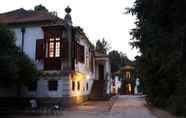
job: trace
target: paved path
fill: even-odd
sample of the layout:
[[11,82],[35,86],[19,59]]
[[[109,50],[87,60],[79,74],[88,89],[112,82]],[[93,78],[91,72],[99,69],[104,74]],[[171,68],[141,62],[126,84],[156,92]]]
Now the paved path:
[[70,109],[65,110],[62,115],[50,116],[52,115],[33,116],[24,116],[10,117],[13,118],[26,118],[24,117],[33,118],[156,118],[145,106],[145,102],[143,97],[137,96],[119,96],[116,100],[112,101],[102,102],[90,101],[86,102],[80,106],[74,107]]
[[118,118],[156,118],[145,106],[145,101],[143,97],[139,96],[119,96],[115,103],[114,104],[108,116],[110,118],[115,118],[113,117]]

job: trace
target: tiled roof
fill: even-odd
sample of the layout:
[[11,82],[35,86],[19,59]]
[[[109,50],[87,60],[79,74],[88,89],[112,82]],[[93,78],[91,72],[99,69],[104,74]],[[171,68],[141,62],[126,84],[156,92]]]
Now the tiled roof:
[[122,66],[121,70],[134,70],[135,68],[136,67],[129,65],[127,65],[123,67]]
[[10,24],[23,23],[41,22],[46,21],[50,21],[60,23],[64,22],[63,21],[63,20],[49,12],[44,11],[40,11],[26,10],[22,8],[12,11],[0,14],[0,23]]
[[95,56],[98,57],[108,57],[108,55],[103,53],[101,53],[97,51],[95,51]]

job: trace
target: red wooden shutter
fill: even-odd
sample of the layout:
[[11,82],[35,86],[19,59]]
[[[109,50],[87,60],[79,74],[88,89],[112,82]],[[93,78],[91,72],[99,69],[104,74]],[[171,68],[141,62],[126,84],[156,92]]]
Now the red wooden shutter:
[[76,52],[75,50],[76,54],[76,58],[77,62],[79,62],[84,63],[85,59],[84,61],[84,46],[79,45],[81,44],[76,43]]
[[80,62],[80,44],[77,43],[77,62]]
[[80,55],[79,53],[80,57],[80,62],[83,63],[85,62],[85,57],[84,50],[84,46],[81,46],[80,44]]
[[34,54],[36,54],[35,58],[39,60],[44,58],[44,40],[43,39],[40,39],[36,40],[36,53]]

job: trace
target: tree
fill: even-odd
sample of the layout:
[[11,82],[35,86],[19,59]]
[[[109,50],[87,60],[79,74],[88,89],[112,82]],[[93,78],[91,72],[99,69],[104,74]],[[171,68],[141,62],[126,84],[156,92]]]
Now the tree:
[[120,68],[126,65],[126,64],[130,64],[132,62],[128,59],[127,55],[121,52],[118,52],[117,50],[113,50],[109,52],[109,57],[111,65],[111,72],[113,73],[120,70]]
[[44,11],[48,12],[48,9],[44,6],[40,4],[41,5],[38,5],[34,7],[34,11]]
[[6,87],[8,86],[6,85],[13,85],[17,84],[19,86],[23,84],[27,84],[28,83],[32,80],[36,79],[38,76],[38,72],[34,64],[33,63],[26,54],[22,53],[21,51],[17,46],[16,48],[14,34],[4,26],[1,25],[0,28],[0,38],[1,36],[0,43],[0,74],[1,80],[0,78],[1,87],[2,85]]
[[110,46],[108,42],[103,38],[101,41],[99,39],[96,43],[96,51],[100,52],[101,53],[108,54],[106,53],[110,50]]
[[121,60],[120,53],[118,51],[114,50],[110,52],[109,53],[109,57],[111,65],[111,72],[113,73],[119,70],[121,66]]
[[131,35],[133,36],[131,45],[140,49],[141,55],[137,60],[137,64],[140,71],[140,76],[144,78],[145,90],[149,102],[154,105],[166,108],[168,107],[172,109],[172,111],[176,113],[185,114],[186,108],[186,104],[185,100],[186,96],[186,90],[184,89],[186,85],[185,74],[186,67],[185,56],[186,48],[184,47],[186,43],[185,41],[186,37],[186,22],[185,24],[186,15],[184,12],[186,9],[186,4],[185,0],[178,0],[180,1],[172,0],[136,0],[133,8],[128,9],[128,12],[137,17],[136,26],[137,27],[132,30]]

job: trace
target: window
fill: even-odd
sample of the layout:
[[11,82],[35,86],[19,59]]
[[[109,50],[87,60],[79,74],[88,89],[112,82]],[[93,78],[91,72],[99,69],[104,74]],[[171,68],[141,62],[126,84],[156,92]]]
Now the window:
[[76,56],[77,62],[79,62],[84,63],[85,61],[85,57],[84,46],[81,45],[77,43],[76,46]]
[[49,57],[54,57],[54,42],[50,42],[49,45]]
[[52,58],[55,57],[60,57],[60,38],[51,38],[49,39],[48,48],[48,56]]
[[28,91],[36,91],[37,87],[37,81],[31,81],[28,85]]
[[89,86],[88,85],[88,81],[86,84],[86,90],[88,91]]
[[58,85],[58,81],[56,80],[49,80],[48,83],[48,90],[51,91],[57,91]]
[[77,85],[77,90],[80,90],[80,82],[78,80]]
[[84,57],[85,59],[85,55],[84,52],[85,54],[84,50],[84,46],[80,46],[80,55],[79,53],[80,57],[80,60],[78,60],[82,63],[86,62],[85,61]]
[[72,89],[74,92],[75,88],[75,81],[72,81]]

